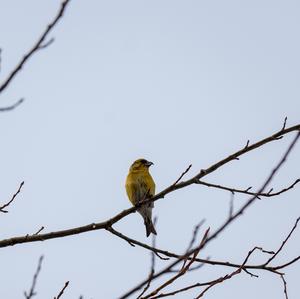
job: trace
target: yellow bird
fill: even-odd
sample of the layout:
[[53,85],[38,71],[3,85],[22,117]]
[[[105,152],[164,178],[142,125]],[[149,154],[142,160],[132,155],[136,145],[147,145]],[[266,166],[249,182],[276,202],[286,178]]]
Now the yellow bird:
[[[149,167],[154,164],[144,159],[137,159],[131,166],[128,173],[125,186],[128,197],[131,203],[135,205],[149,197],[154,196],[155,192],[155,184],[152,177],[149,172]],[[146,227],[146,233],[147,237],[152,233],[156,235],[157,234],[152,221],[152,210],[154,206],[153,201],[151,203],[144,205],[138,209],[138,211],[144,219],[144,223]]]

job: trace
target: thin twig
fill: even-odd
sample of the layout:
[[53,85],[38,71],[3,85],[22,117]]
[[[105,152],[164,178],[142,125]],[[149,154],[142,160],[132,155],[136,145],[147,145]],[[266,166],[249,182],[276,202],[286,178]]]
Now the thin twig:
[[44,231],[44,226],[42,226],[37,232],[32,235],[38,235],[43,229]]
[[132,246],[138,245],[138,246],[142,247],[151,251],[158,257],[163,260],[168,260],[169,258],[162,257],[160,254],[166,255],[168,254],[167,251],[165,252],[162,250],[157,249],[139,241],[133,239],[123,234],[111,227],[108,227],[106,230],[122,239],[126,241]]
[[64,0],[61,4],[60,11],[59,9],[58,13],[54,19],[46,28],[46,29],[38,40],[34,45],[15,67],[7,78],[0,86],[0,93],[3,92],[14,78],[21,70],[26,62],[31,58],[34,53],[41,49],[41,47],[44,48],[43,43],[50,32],[55,26],[62,17],[66,8],[70,1],[71,0]]
[[24,295],[26,299],[30,299],[36,295],[35,286],[36,288],[37,279],[39,275],[41,269],[43,258],[44,258],[42,254],[39,259],[37,268],[33,278],[33,280],[29,293],[24,292]]
[[[190,242],[186,250],[185,254],[187,254],[192,248],[196,240],[197,235],[199,230],[204,223],[205,221],[205,219],[202,219],[194,228],[192,237]],[[183,264],[181,270],[185,267],[187,261],[191,259],[188,255],[186,259],[185,259]]]
[[282,243],[280,247],[278,249],[273,255],[273,256],[269,258],[265,264],[266,265],[267,265],[272,261],[274,260],[276,256],[280,253],[284,246],[287,242],[293,233],[297,226],[299,221],[300,221],[300,216],[296,221],[292,229],[289,233],[286,238]]
[[55,40],[53,37],[51,39],[43,44],[40,45],[38,49],[40,49],[38,50],[44,49],[52,44]]
[[205,222],[205,219],[203,219],[196,225],[195,226],[193,232],[193,234],[190,242],[186,250],[186,252],[190,251],[194,244],[196,240],[197,235],[199,230]]
[[277,271],[281,269],[285,268],[293,264],[299,260],[300,260],[300,255],[290,261],[284,264],[278,266],[272,267],[269,268],[273,270],[273,271]]
[[[188,269],[188,273],[189,272],[195,271],[201,268],[206,264],[204,263],[199,263],[199,264],[193,267],[191,267]],[[168,272],[170,273],[177,273],[181,271],[182,267],[179,269],[173,269]],[[185,262],[192,259],[191,257],[190,257],[186,259]],[[198,262],[198,259],[197,258],[193,261]],[[209,260],[209,258],[206,259]]]
[[[26,53],[20,61],[14,68],[7,77],[1,85],[0,83],[0,93],[2,93],[9,85],[15,77],[22,69],[28,60],[37,52],[42,49],[44,49],[50,45],[51,45],[54,40],[53,38],[46,42],[45,41],[48,35],[56,25],[62,17],[64,13],[67,6],[71,0],[64,0],[61,4],[61,6],[56,16],[50,24],[46,28],[40,37],[30,50]],[[0,108],[0,112],[9,111],[13,110],[21,104],[25,99],[21,99],[14,104],[10,106]],[[1,51],[0,53],[0,68],[1,66]]]
[[9,201],[5,204],[1,206],[0,207],[0,212],[4,213],[8,213],[8,211],[4,209],[7,207],[14,201],[17,196],[21,191],[22,188],[24,184],[24,182],[23,180],[20,184],[18,189]]
[[68,281],[66,282],[65,283],[65,284],[63,288],[61,290],[57,296],[58,297],[54,297],[54,299],[58,299],[61,298],[61,297],[63,294],[65,290],[68,286],[69,285],[69,281]]
[[173,184],[174,187],[183,177],[190,169],[191,169],[192,165],[191,163],[186,169],[180,176]]
[[260,193],[250,192],[249,190],[253,188],[251,187],[246,188],[248,189],[239,189],[225,186],[211,183],[206,182],[202,181],[199,181],[195,184],[200,184],[209,187],[213,187],[213,188],[225,190],[231,192],[232,194],[236,193],[240,193],[248,195],[254,195],[258,198],[263,197],[272,197],[277,196],[283,193],[288,191],[293,188],[294,188],[294,186],[300,182],[300,179],[298,179],[289,186],[280,190],[280,191],[272,193],[273,189],[270,189],[267,193],[265,192]]
[[[151,265],[148,282],[147,283],[141,294],[137,297],[137,299],[141,298],[149,288],[151,284],[153,277],[153,276],[155,272],[155,254],[152,250],[151,255]],[[152,237],[152,247],[155,248],[156,246],[156,235],[153,234]],[[157,217],[155,217],[153,222],[155,226],[157,219]]]
[[249,145],[250,141],[250,140],[247,140],[247,142],[245,146],[246,149]]
[[287,117],[285,117],[282,129],[281,128],[282,131],[285,130],[287,121]]
[[7,112],[12,110],[16,108],[21,104],[23,103],[25,99],[23,98],[20,99],[16,102],[13,104],[9,106],[4,107],[0,107],[0,112]]
[[287,283],[284,277],[284,274],[281,274],[280,277],[283,283],[283,287],[285,298],[286,299],[288,299],[287,287]]
[[223,282],[226,280],[230,279],[234,276],[240,273],[250,257],[253,253],[253,252],[257,250],[261,250],[261,248],[259,247],[254,247],[253,249],[248,252],[248,254],[241,265],[241,267],[231,273],[219,278],[220,279],[216,279],[214,283],[211,284],[200,293],[195,299],[199,299],[200,298],[210,289],[214,286]]
[[233,215],[234,209],[234,193],[231,193],[229,208],[229,214],[228,218],[230,219]]

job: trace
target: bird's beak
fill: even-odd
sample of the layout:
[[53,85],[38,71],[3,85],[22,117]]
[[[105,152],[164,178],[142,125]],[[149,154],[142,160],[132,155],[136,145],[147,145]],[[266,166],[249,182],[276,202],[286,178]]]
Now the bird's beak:
[[147,161],[146,166],[149,167],[152,165],[154,165],[154,163],[149,161]]

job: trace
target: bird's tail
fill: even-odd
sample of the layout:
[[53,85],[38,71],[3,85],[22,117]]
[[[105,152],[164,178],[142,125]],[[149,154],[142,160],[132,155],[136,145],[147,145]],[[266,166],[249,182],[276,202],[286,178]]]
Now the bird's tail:
[[146,229],[146,233],[147,237],[152,233],[156,235],[157,235],[157,233],[154,226],[152,221],[151,218],[147,217],[144,218],[144,222]]
[[144,220],[144,222],[146,229],[146,235],[147,237],[152,233],[156,235],[158,235],[157,234],[152,221],[152,206],[142,206],[142,207],[138,209],[138,211],[142,216]]

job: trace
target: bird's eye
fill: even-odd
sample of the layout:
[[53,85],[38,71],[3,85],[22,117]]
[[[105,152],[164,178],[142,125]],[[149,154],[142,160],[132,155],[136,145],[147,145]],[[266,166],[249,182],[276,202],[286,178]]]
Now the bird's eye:
[[143,164],[146,164],[147,162],[147,160],[143,159],[139,161]]

